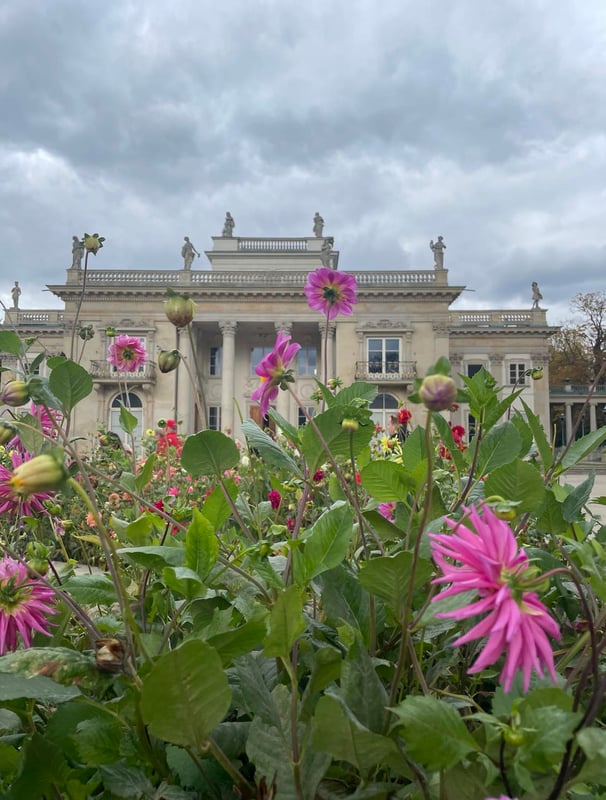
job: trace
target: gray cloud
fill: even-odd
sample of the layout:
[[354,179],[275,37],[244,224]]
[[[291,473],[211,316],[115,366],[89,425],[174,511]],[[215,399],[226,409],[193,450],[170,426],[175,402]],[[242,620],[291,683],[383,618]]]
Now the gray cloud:
[[606,68],[606,17],[601,0],[546,2],[542,0],[506,0],[500,3],[383,0],[311,0],[307,4],[237,0],[221,7],[211,0],[126,1],[102,7],[90,0],[25,0],[0,7],[0,224],[5,280],[0,295],[8,297],[12,276],[22,276],[22,304],[39,305],[51,299],[39,293],[42,284],[60,282],[70,261],[71,235],[95,228],[108,238],[96,266],[178,266],[181,238],[186,232],[202,250],[220,230],[226,208],[232,210],[239,235],[304,235],[311,232],[312,212],[320,209],[340,251],[342,269],[432,267],[429,239],[444,234],[451,282],[477,290],[458,301],[477,306],[530,305],[530,280],[540,282],[546,305],[562,311],[574,293],[604,287],[605,242],[602,224],[606,167],[606,110],[601,100]]

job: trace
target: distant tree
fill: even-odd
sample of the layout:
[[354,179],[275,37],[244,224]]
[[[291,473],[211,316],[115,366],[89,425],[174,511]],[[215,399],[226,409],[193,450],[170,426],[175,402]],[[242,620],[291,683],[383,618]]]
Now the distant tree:
[[578,320],[562,327],[551,339],[550,348],[550,380],[555,386],[569,379],[571,383],[584,384],[592,382],[602,367],[606,358],[606,292],[599,292],[580,293],[574,296],[571,302],[571,308],[578,316]]

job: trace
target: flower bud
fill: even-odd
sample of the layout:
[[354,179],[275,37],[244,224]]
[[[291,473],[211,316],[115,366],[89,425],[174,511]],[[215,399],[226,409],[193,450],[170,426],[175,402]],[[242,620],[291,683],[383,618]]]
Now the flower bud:
[[534,368],[531,372],[531,379],[537,381],[535,380],[539,380],[543,378],[543,370],[538,368]]
[[425,377],[418,392],[419,396],[425,407],[432,411],[441,411],[449,409],[452,405],[456,397],[457,389],[455,382],[451,377],[440,374],[434,374]]
[[181,356],[178,350],[167,351],[165,350],[161,350],[158,355],[157,363],[159,368],[162,373],[169,373],[177,368],[181,360]]
[[195,312],[195,304],[193,300],[185,295],[176,294],[173,291],[165,301],[164,308],[166,315],[170,322],[178,328],[186,327],[193,319]]
[[359,430],[359,422],[352,418],[346,418],[341,421],[341,426],[344,431],[355,432]]
[[29,401],[30,397],[28,386],[24,381],[15,379],[6,383],[0,399],[5,404],[12,407],[20,406]]
[[24,462],[15,469],[9,482],[14,492],[20,495],[27,496],[33,493],[51,491],[59,488],[69,475],[61,461],[49,454],[43,454]]
[[94,329],[92,325],[88,325],[86,326],[81,326],[78,334],[80,338],[84,341],[90,341],[94,336]]
[[112,338],[116,337],[117,333],[116,328],[112,326],[110,326],[105,329],[105,333],[106,337],[111,338]]
[[16,429],[9,423],[3,420],[0,420],[0,445],[5,445],[13,438],[17,435]]

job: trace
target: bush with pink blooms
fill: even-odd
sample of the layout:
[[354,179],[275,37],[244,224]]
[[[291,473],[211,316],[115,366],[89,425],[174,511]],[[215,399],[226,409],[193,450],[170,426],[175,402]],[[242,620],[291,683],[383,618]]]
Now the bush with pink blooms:
[[[178,420],[164,420],[145,434],[143,455],[133,452],[134,417],[126,407],[120,411],[124,440],[102,429],[89,453],[82,453],[68,435],[74,407],[94,390],[89,375],[74,359],[48,359],[48,378],[24,379],[26,392],[45,414],[8,408],[0,471],[2,557],[0,572],[0,798],[27,798],[317,800],[410,798],[414,800],[555,800],[606,797],[606,528],[590,509],[594,477],[573,488],[566,475],[606,439],[606,428],[571,440],[559,454],[517,387],[512,394],[483,369],[470,378],[450,375],[450,365],[441,359],[408,397],[426,417],[414,428],[408,408],[397,418],[406,435],[393,437],[376,430],[370,409],[378,387],[364,383],[318,382],[317,408],[302,427],[291,426],[271,406],[282,390],[299,403],[289,367],[298,345],[282,333],[260,370],[257,395],[279,435],[245,419],[241,443],[214,429],[183,436]],[[311,306],[327,317],[350,312],[356,296],[353,278],[324,270],[311,275],[307,295]],[[471,438],[448,418],[453,402],[467,406],[477,425]],[[110,358],[140,364],[140,347],[117,336]],[[10,331],[0,331],[0,349],[23,359],[28,349]]]

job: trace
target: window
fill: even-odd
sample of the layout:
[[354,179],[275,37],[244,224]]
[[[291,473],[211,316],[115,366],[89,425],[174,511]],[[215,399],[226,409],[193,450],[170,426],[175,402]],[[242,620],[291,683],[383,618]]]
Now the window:
[[297,373],[302,376],[315,376],[317,373],[317,349],[314,347],[301,347],[297,355]]
[[484,365],[480,363],[468,363],[466,368],[467,370],[467,377],[472,378],[476,374],[482,369]]
[[509,383],[512,385],[518,383],[518,385],[524,385],[526,381],[525,380],[525,375],[526,367],[525,363],[509,363]]
[[209,376],[218,377],[222,376],[222,348],[219,346],[211,346],[209,349]]
[[134,437],[135,451],[137,452],[139,449],[143,427],[143,404],[140,397],[134,393],[130,392],[117,395],[112,401],[110,405],[110,411],[109,430],[119,436],[123,443],[130,448],[132,443],[131,436],[124,431],[120,424],[120,414],[122,406],[137,419],[137,423],[132,435]]
[[208,411],[208,423],[209,429],[214,430],[221,430],[221,410],[220,406],[209,406]]
[[[298,412],[298,427],[304,426],[307,422],[307,418],[302,408],[299,407]],[[306,410],[309,416],[313,416],[315,412],[315,406],[306,406]]]
[[368,369],[369,373],[398,373],[400,370],[400,340],[396,338],[371,338],[367,339]]
[[375,424],[380,426],[384,429],[386,429],[389,417],[396,412],[399,407],[399,403],[396,397],[389,394],[378,394],[373,401],[370,406],[372,413],[372,418]]

